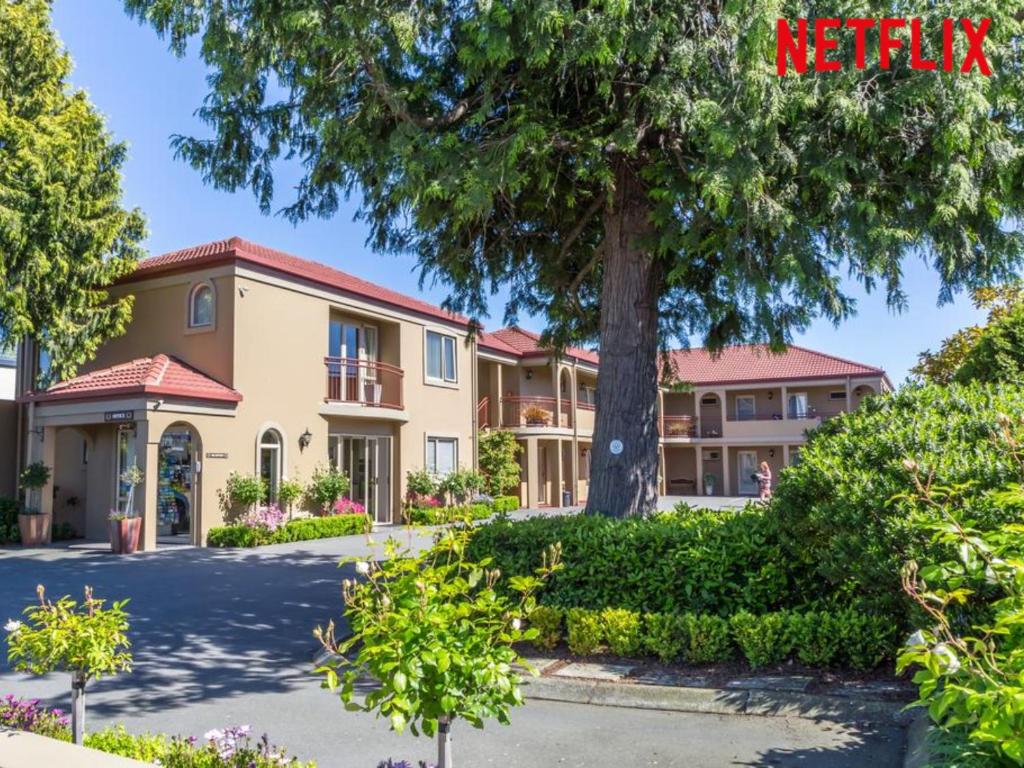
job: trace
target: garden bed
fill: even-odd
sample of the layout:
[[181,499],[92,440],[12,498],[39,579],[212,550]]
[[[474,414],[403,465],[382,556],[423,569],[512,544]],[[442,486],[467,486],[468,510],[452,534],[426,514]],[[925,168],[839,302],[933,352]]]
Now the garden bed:
[[364,534],[372,531],[372,521],[365,513],[305,518],[290,521],[273,530],[243,525],[235,525],[212,528],[208,533],[207,542],[210,547],[224,548],[228,547],[247,548],[265,545]]

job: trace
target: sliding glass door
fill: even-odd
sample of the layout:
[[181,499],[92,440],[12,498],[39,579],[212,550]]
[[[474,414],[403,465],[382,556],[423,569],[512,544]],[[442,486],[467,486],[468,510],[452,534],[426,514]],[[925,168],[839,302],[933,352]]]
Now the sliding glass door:
[[330,460],[333,466],[346,473],[351,483],[348,497],[364,506],[375,523],[384,524],[392,522],[391,503],[391,437],[348,435],[332,435],[330,439]]

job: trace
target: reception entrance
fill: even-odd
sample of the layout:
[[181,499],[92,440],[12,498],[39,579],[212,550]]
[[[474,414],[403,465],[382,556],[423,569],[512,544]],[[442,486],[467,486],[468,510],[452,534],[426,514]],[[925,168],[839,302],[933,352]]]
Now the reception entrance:
[[160,441],[157,511],[158,517],[157,535],[159,544],[193,544],[193,531],[196,527],[195,512],[195,490],[197,438],[189,425],[171,425],[163,434]]
[[392,522],[391,475],[391,437],[344,435],[331,435],[329,446],[331,465],[345,472],[351,483],[347,497],[363,505],[375,523],[387,524]]

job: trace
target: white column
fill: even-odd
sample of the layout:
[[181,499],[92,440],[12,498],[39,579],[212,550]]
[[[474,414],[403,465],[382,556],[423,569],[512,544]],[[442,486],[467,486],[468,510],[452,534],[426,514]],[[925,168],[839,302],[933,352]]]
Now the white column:
[[696,475],[695,482],[695,490],[698,495],[704,495],[703,466],[703,450],[701,446],[694,446],[695,454],[695,471]]
[[788,407],[788,389],[784,384],[781,389],[781,396],[782,420],[786,422],[789,418]]
[[730,455],[727,445],[723,445],[722,448],[723,485],[723,495],[728,496],[732,495],[730,492]]
[[785,467],[789,466],[790,462],[790,448],[789,444],[784,444],[782,448],[783,452],[783,466]]

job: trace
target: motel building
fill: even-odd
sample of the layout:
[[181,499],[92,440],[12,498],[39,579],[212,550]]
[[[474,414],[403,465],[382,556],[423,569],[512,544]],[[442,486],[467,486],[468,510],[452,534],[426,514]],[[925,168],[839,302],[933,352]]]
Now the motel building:
[[[204,545],[208,530],[225,522],[221,495],[231,472],[265,477],[272,499],[283,477],[308,482],[317,466],[333,465],[349,474],[351,498],[363,504],[379,526],[400,522],[406,472],[425,468],[438,474],[477,464],[477,439],[487,429],[511,430],[523,447],[520,498],[524,508],[585,503],[589,481],[599,360],[594,352],[573,347],[556,356],[541,346],[538,335],[513,327],[471,337],[468,319],[329,267],[234,237],[147,259],[110,293],[135,295],[133,318],[125,335],[109,340],[73,380],[48,383],[46,356],[25,342],[18,349],[14,400],[0,409],[0,426],[11,439],[0,442],[15,471],[0,479],[0,494],[12,495],[18,471],[38,460],[53,469],[37,505],[90,540],[106,540],[109,512],[126,508],[128,490],[118,478],[136,464],[146,479],[135,491],[134,512],[143,518],[143,549],[178,543]],[[807,431],[892,386],[882,370],[798,347],[776,356],[758,347],[739,346],[713,358],[702,350],[672,352],[675,378],[689,386],[665,386],[659,397],[663,494],[741,496],[757,492],[749,477],[763,459],[776,471],[796,460]]]

